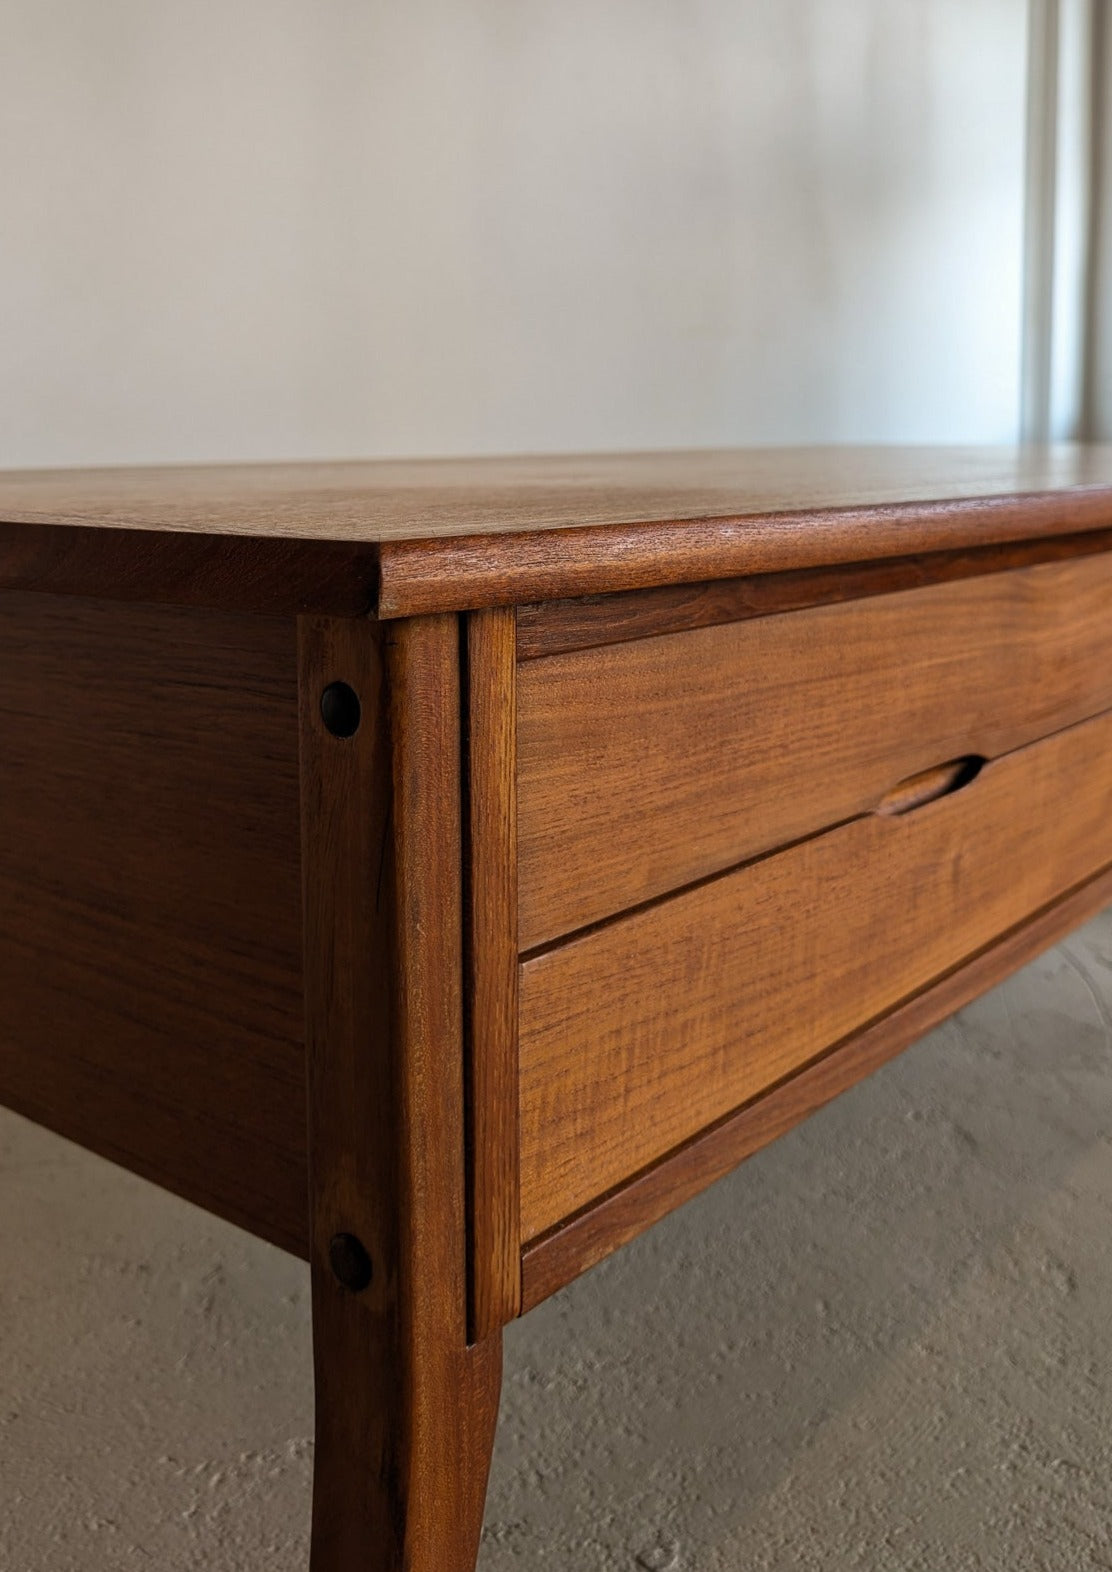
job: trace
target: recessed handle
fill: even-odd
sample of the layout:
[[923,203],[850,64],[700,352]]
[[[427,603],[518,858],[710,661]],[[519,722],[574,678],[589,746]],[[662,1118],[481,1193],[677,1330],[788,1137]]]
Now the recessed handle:
[[886,816],[903,815],[942,797],[950,795],[971,783],[979,774],[987,761],[979,755],[968,755],[932,767],[908,777],[896,785],[882,798],[875,811]]

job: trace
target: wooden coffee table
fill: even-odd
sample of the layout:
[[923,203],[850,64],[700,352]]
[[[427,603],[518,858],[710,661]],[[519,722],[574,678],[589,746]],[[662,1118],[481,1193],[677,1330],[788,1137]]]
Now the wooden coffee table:
[[501,1328],[1112,900],[1112,450],[805,450],[512,460],[6,474],[0,483],[0,1100],[311,1262],[317,1407],[312,1557],[313,1572],[469,1572],[475,1560],[499,1393]]

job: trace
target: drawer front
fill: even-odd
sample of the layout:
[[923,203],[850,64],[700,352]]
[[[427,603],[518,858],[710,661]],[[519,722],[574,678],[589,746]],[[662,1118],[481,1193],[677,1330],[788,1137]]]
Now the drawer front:
[[958,754],[1001,755],[1112,706],[1112,557],[1108,553],[808,610],[525,661],[518,672],[519,942],[524,951],[834,824],[870,811],[892,783]]
[[901,816],[871,813],[527,959],[520,971],[521,1237],[534,1237],[919,990],[1112,861],[1112,715],[1104,715],[989,763],[970,784]]

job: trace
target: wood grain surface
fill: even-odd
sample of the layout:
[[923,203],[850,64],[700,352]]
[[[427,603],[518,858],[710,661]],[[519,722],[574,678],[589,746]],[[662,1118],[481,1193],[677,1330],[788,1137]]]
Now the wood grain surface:
[[626,593],[586,595],[575,599],[534,602],[517,608],[517,650],[520,661],[582,649],[890,593],[1112,550],[1112,530],[1084,534],[954,551],[944,551],[856,564],[674,585]]
[[810,1064],[731,1113],[577,1214],[573,1219],[534,1240],[523,1252],[523,1311],[527,1311],[701,1191],[917,1040],[931,1029],[1096,914],[1112,901],[1111,867],[1041,911],[971,959]]
[[31,595],[0,594],[0,1102],[298,1254],[307,1252],[306,1157],[301,969],[295,628],[292,621]]
[[1046,448],[807,448],[290,465],[11,472],[0,475],[0,523],[369,544],[377,548],[379,614],[387,617],[796,569],[1108,528],[1112,522],[1112,449],[1096,446]]
[[1112,552],[852,602],[524,662],[518,678],[520,943],[525,950],[870,808],[901,779],[964,754],[998,755],[1112,705]]
[[[459,644],[455,618],[401,625],[387,640],[368,622],[307,618],[300,623],[302,803],[316,1429],[311,1572],[474,1572],[498,1402],[501,1346],[498,1336],[467,1346]],[[322,688],[336,680],[349,684],[361,700],[361,724],[351,737],[332,736],[321,721]],[[357,1237],[371,1259],[370,1283],[357,1292],[333,1275],[330,1245],[337,1234]]]
[[1112,444],[1056,447],[829,446],[266,464],[0,471],[0,521],[366,542],[409,541],[581,527],[882,507],[894,504],[1047,495],[1078,489],[1112,490]]
[[192,605],[274,615],[326,610],[337,615],[369,614],[377,598],[378,561],[376,548],[358,544],[142,530],[108,530],[77,526],[50,526],[0,523],[0,588],[176,605]]
[[523,1239],[532,1239],[920,989],[1112,861],[1112,715],[1104,715],[991,763],[965,788],[902,816],[868,815],[541,953],[523,965],[521,980],[521,1198]]
[[471,1209],[472,1329],[476,1337],[497,1329],[519,1313],[520,1285],[518,1184],[519,1175],[517,1044],[518,982],[515,689],[516,637],[514,611],[498,609],[473,614],[467,621],[468,745],[467,749],[469,894],[467,934],[468,978],[468,1088]]
[[1107,494],[1097,489],[987,498],[880,504],[869,507],[818,506],[814,510],[753,513],[509,534],[383,542],[379,547],[380,570],[377,614],[383,618],[601,594],[892,558],[904,554],[929,554],[1087,532],[1105,533],[1112,510]]

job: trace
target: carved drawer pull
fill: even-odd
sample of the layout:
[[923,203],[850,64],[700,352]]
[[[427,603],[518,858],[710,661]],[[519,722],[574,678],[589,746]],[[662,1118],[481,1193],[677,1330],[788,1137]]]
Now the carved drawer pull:
[[952,794],[973,782],[980,773],[986,762],[982,756],[968,755],[932,767],[908,777],[896,785],[882,798],[875,811],[880,814],[890,816],[903,815],[939,798]]

